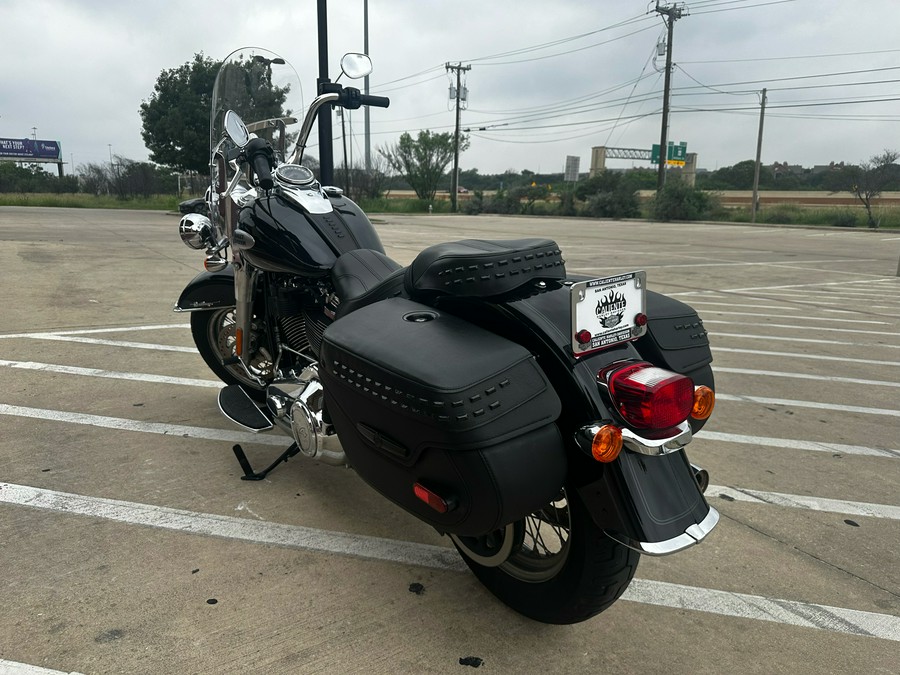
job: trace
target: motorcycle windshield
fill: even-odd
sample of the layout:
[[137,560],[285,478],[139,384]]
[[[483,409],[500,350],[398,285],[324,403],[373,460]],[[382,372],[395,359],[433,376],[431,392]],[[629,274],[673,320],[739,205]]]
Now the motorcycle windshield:
[[299,127],[298,117],[302,116],[303,106],[302,90],[299,77],[294,69],[285,59],[270,51],[255,47],[244,47],[233,52],[225,58],[220,67],[213,87],[210,130],[210,157],[214,155],[217,149],[228,150],[231,144],[224,132],[224,118],[227,111],[232,110],[238,114],[254,135],[269,140],[281,159],[290,155]]

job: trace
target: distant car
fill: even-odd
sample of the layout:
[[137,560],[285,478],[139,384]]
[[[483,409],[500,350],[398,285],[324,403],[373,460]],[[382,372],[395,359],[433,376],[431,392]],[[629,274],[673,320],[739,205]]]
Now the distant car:
[[197,213],[207,216],[209,215],[209,211],[207,203],[205,199],[201,197],[181,201],[179,205],[179,210],[181,214]]
[[465,194],[469,192],[469,191],[467,188],[460,186],[457,188],[457,192],[461,194]]

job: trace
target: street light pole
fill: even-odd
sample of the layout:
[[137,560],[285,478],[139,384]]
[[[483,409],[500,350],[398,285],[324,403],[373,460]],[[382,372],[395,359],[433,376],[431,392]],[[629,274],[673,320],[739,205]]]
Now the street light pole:
[[[369,106],[364,106],[364,121],[365,153],[364,157],[366,173],[371,172],[372,168],[371,157],[370,111]],[[368,0],[364,0],[364,53],[369,56],[369,40],[368,17]],[[369,96],[369,74],[364,77],[364,93]]]
[[[332,109],[332,105],[323,105],[318,114],[320,177],[321,185],[333,185]],[[319,67],[318,94],[324,93],[326,85],[330,83],[328,72],[327,8],[327,0],[317,0]]]

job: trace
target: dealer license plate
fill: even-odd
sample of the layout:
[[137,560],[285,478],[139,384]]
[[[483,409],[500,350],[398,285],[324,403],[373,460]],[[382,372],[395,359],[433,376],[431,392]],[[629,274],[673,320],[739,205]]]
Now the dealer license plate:
[[577,357],[623,342],[638,338],[646,333],[646,274],[643,270],[605,278],[574,283],[571,287],[572,345],[573,353]]

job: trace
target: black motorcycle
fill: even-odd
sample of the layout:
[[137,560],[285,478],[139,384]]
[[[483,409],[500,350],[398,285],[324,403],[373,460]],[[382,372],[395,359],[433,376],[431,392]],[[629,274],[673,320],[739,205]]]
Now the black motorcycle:
[[[254,472],[239,445],[234,448],[248,479],[256,479],[297,453],[334,465],[348,465],[381,494],[450,538],[476,576],[504,603],[534,620],[563,624],[585,620],[610,606],[627,589],[641,554],[666,555],[696,544],[709,534],[720,516],[703,498],[709,476],[688,462],[684,449],[709,416],[714,404],[712,360],[704,325],[690,306],[648,290],[643,271],[595,279],[567,276],[562,252],[552,239],[454,241],[426,248],[405,268],[388,257],[368,217],[338,188],[321,185],[303,159],[308,136],[321,106],[388,106],[389,100],[334,83],[313,100],[297,132],[290,99],[300,93],[295,71],[279,55],[249,47],[230,55],[219,71],[212,98],[209,213],[184,215],[179,228],[185,244],[206,251],[205,271],[187,285],[174,309],[191,313],[192,334],[202,358],[226,385],[219,394],[221,412],[241,426],[258,431],[276,428],[294,440],[266,471]],[[369,57],[351,53],[342,60],[342,73],[353,79],[371,72]]]

